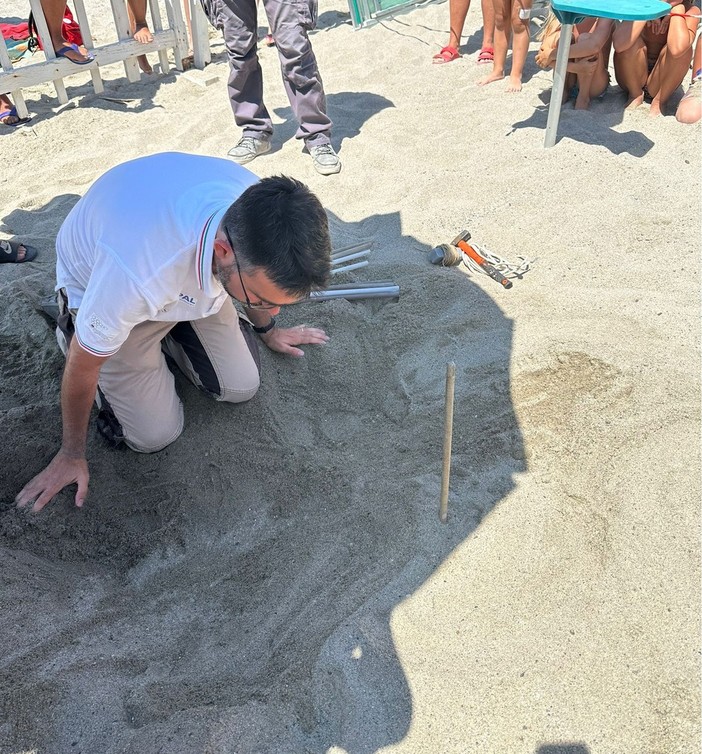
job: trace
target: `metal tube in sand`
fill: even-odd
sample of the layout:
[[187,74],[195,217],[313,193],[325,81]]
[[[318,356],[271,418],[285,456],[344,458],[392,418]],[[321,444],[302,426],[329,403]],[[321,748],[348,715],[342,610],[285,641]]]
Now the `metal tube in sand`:
[[399,286],[390,282],[378,282],[376,283],[359,283],[348,285],[333,285],[324,290],[311,292],[309,296],[309,301],[324,301],[342,298],[347,299],[380,298],[399,298],[400,290]]
[[368,260],[361,260],[361,261],[351,264],[344,266],[337,267],[333,267],[330,274],[332,275],[339,274],[345,272],[363,267],[368,265]]
[[331,262],[332,267],[354,259],[370,255],[370,249],[365,250],[353,252],[353,253],[346,254],[336,257],[332,257]]
[[360,243],[344,247],[334,250],[332,250],[331,255],[332,260],[342,257],[355,252],[369,250],[372,245],[372,242],[363,242]]
[[446,524],[448,516],[448,500],[452,445],[453,412],[454,402],[455,376],[456,367],[454,362],[447,363],[446,380],[444,422],[443,464],[439,515],[440,521]]

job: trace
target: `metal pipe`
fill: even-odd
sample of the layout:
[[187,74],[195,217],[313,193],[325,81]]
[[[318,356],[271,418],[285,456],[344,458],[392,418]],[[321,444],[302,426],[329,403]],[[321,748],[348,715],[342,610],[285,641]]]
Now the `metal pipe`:
[[369,265],[368,260],[362,260],[362,261],[352,264],[345,266],[337,267],[333,267],[331,271],[331,275],[333,275],[360,268]]
[[340,248],[332,251],[331,255],[332,259],[344,256],[348,255],[347,254],[368,249],[372,246],[372,242],[365,242],[359,243]]
[[334,257],[331,260],[331,265],[334,266],[347,261],[365,256],[366,256],[370,253],[370,249],[362,251],[346,254],[344,256]]
[[308,298],[311,301],[324,301],[342,298],[347,300],[369,298],[399,298],[400,290],[399,286],[392,283],[374,283],[372,284],[360,284],[331,286],[325,290],[317,291],[313,291]]

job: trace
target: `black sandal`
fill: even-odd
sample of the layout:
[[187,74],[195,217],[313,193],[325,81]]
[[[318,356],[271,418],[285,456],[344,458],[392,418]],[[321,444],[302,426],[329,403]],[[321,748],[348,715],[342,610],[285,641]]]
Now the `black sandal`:
[[[21,263],[31,261],[37,256],[37,251],[35,248],[22,243],[4,240],[0,240],[0,263]],[[18,259],[20,252],[20,248],[24,248],[24,258]]]

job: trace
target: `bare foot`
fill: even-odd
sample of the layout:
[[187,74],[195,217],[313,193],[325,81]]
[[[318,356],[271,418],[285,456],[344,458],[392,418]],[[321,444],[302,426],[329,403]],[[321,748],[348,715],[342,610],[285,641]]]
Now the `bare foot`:
[[135,40],[143,44],[149,43],[153,41],[153,36],[146,24],[136,24],[135,30],[133,35]]
[[625,110],[632,111],[639,107],[643,103],[644,97],[643,91],[641,94],[635,97],[630,97],[625,106]]
[[494,70],[486,77],[478,81],[477,84],[479,86],[483,86],[493,82],[498,81],[504,79],[504,71],[499,71]]
[[651,103],[649,114],[649,117],[658,117],[663,115],[663,111],[660,102],[657,98],[654,98]]
[[583,94],[582,89],[578,94],[574,106],[574,110],[588,110],[591,101],[590,98],[587,94]]
[[153,73],[153,69],[148,60],[146,55],[138,55],[137,60],[138,64],[142,72],[149,75]]
[[522,84],[521,77],[510,75],[508,81],[508,85],[505,91],[512,93],[517,93],[522,91]]

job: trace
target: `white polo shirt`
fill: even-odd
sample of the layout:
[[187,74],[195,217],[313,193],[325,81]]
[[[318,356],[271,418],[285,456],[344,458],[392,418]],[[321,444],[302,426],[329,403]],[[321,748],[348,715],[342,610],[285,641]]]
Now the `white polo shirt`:
[[178,153],[162,153],[120,164],[99,178],[73,208],[62,225],[57,238],[57,289],[66,288],[70,307],[79,309],[75,324],[77,341],[87,352],[106,357],[116,353],[134,326],[145,321],[185,321],[203,318],[218,312],[228,295],[212,273],[213,240],[224,213],[245,189],[259,180],[254,174],[229,160]]

